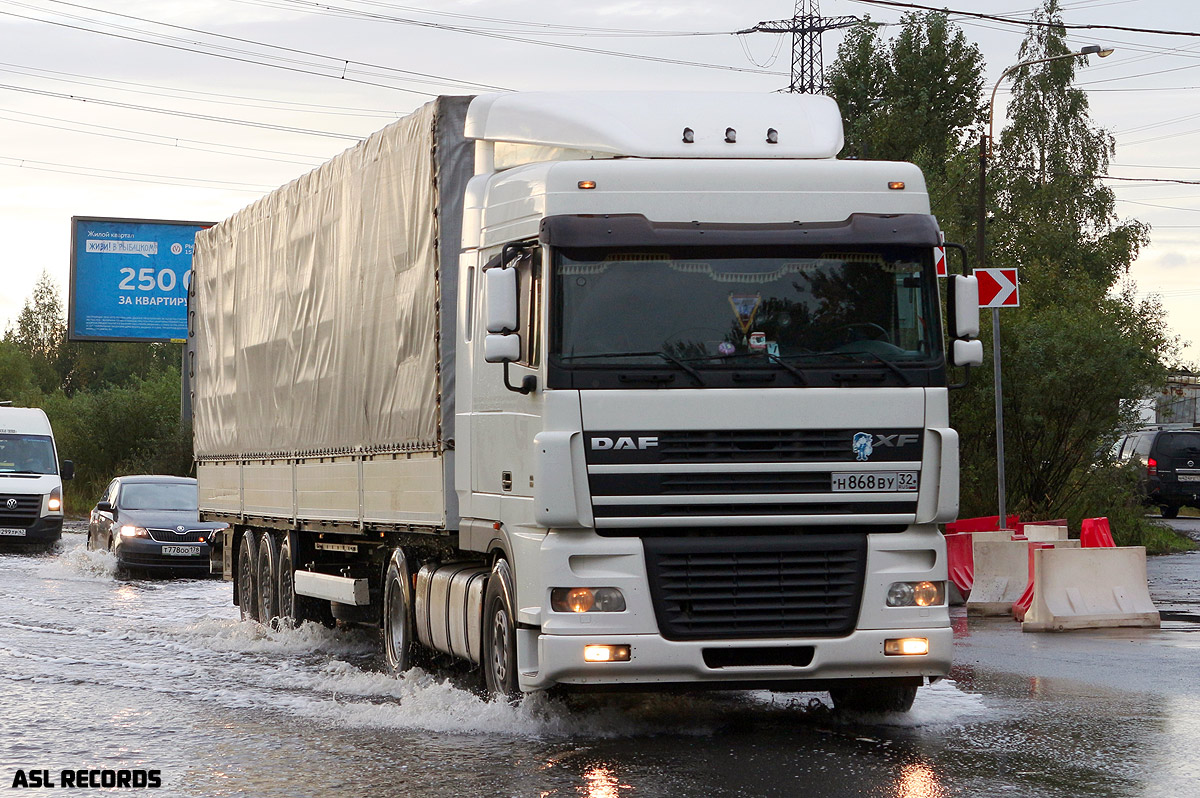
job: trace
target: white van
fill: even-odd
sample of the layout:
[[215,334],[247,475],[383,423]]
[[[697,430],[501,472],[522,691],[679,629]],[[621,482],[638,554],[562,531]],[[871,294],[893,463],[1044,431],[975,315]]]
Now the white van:
[[41,409],[0,406],[0,543],[53,543],[61,537],[64,510],[62,480],[72,479],[75,467],[70,460],[59,463],[51,426],[47,417]]

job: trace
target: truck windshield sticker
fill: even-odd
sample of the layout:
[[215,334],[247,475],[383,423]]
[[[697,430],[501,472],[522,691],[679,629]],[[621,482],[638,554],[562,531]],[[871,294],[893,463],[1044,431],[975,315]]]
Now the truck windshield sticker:
[[761,294],[749,295],[731,294],[729,296],[729,300],[743,332],[748,334],[753,323],[755,315],[761,302]]

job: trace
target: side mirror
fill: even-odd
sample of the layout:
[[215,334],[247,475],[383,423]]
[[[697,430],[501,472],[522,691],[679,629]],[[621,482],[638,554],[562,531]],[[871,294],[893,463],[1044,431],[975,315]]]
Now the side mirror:
[[984,353],[982,343],[978,340],[959,340],[952,340],[951,359],[951,364],[958,367],[971,366],[982,366]]
[[952,279],[952,284],[949,296],[949,314],[952,327],[950,334],[950,338],[976,338],[979,334],[979,293],[977,277],[956,275]]
[[519,334],[513,333],[506,334],[498,333],[489,333],[484,340],[484,360],[489,363],[505,363],[518,361],[520,357],[521,338]]
[[518,328],[518,296],[517,273],[516,268],[491,268],[486,271],[486,328],[489,333],[511,332]]
[[108,501],[99,501],[96,506],[96,511],[111,513],[114,521],[117,521],[117,508]]
[[69,460],[62,460],[60,463],[60,476],[62,480],[72,480],[75,475],[75,469],[73,461]]

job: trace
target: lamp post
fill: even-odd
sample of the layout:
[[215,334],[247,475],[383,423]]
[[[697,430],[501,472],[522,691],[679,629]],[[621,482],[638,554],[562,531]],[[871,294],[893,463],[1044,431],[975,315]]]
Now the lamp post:
[[[991,156],[995,97],[1001,83],[1016,70],[1029,65],[1095,54],[1102,58],[1114,53],[1113,48],[1103,48],[1098,45],[1089,45],[1076,52],[1020,62],[1005,69],[995,83],[990,96],[987,133],[981,138],[979,158],[979,188],[977,210],[976,261],[979,267],[986,267],[985,225],[986,221],[986,186],[987,162]],[[997,478],[999,523],[1002,529],[1006,526],[1006,488],[1004,450],[999,309],[992,307],[993,366],[996,437]]]

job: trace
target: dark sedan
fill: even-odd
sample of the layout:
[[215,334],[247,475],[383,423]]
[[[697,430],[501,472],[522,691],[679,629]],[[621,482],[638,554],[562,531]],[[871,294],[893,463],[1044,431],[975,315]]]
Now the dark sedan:
[[124,568],[151,571],[185,571],[201,574],[209,573],[210,538],[226,524],[199,521],[197,484],[195,479],[175,476],[139,475],[119,477],[109,484],[92,511],[88,531],[88,549],[113,551]]

